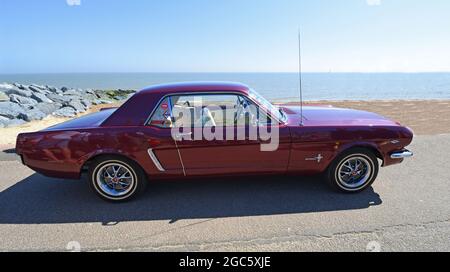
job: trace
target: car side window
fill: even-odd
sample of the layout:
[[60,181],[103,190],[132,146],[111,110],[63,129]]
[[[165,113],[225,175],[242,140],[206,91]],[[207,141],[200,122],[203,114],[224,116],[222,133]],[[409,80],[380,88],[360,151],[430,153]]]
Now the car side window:
[[245,111],[245,116],[246,120],[245,123],[248,124],[256,126],[264,125],[271,125],[272,121],[265,111],[261,110],[259,106],[258,106],[253,102],[247,98],[243,98],[247,100],[247,105]]
[[172,111],[176,127],[204,127],[227,126],[234,126],[238,100],[238,96],[234,94],[202,94],[200,95],[188,95],[174,96],[172,97],[173,107]]
[[255,126],[262,125],[270,125],[271,121],[270,117],[248,98],[241,95],[233,94],[188,94],[186,95],[176,95],[167,97],[161,101],[155,110],[150,120],[149,125],[162,128],[181,127],[227,127],[244,125],[246,126],[251,125]]
[[171,98],[167,97],[161,101],[157,106],[150,120],[149,125],[158,127],[163,128],[168,128],[172,127],[171,116],[171,106],[170,99]]

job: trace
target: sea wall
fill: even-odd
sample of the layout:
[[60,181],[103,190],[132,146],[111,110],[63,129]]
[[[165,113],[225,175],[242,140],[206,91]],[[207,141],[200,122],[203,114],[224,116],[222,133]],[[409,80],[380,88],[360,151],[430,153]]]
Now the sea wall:
[[78,114],[87,111],[92,105],[107,104],[113,103],[125,100],[135,93],[135,90],[122,90],[120,89],[114,90],[77,89],[65,87],[58,88],[51,86],[45,86],[33,84],[27,85],[16,83],[4,83],[0,85],[0,127],[8,127],[20,125],[27,122],[35,120],[40,120],[49,115],[53,115],[59,117],[74,117]]

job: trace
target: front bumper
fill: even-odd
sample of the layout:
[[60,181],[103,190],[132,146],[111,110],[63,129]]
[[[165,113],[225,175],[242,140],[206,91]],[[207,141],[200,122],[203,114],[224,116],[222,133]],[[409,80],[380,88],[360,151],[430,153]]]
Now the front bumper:
[[412,152],[408,150],[402,150],[404,151],[400,151],[392,153],[390,156],[391,159],[401,159],[413,157],[413,152]]

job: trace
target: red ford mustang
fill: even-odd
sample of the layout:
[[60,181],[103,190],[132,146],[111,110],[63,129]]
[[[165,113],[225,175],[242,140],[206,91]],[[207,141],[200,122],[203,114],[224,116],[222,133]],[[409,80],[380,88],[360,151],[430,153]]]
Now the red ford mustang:
[[[321,106],[304,106],[302,114],[298,106],[274,106],[247,86],[235,83],[181,83],[155,86],[139,91],[119,108],[105,109],[99,112],[68,121],[37,132],[20,134],[17,139],[16,150],[21,157],[23,163],[37,172],[50,177],[78,179],[83,171],[87,171],[90,185],[99,196],[107,200],[120,201],[128,200],[144,190],[148,180],[175,179],[203,176],[259,174],[311,174],[324,173],[327,181],[334,189],[345,192],[359,192],[370,186],[376,178],[379,167],[378,158],[384,167],[402,162],[404,158],[413,156],[411,152],[404,148],[412,142],[413,132],[397,123],[370,112]],[[246,135],[255,127],[264,128],[276,135],[276,140]],[[214,133],[222,132],[226,136],[213,138],[200,134],[207,130]],[[277,146],[268,152],[261,147],[271,141]],[[245,132],[243,137],[237,137],[239,129]]]

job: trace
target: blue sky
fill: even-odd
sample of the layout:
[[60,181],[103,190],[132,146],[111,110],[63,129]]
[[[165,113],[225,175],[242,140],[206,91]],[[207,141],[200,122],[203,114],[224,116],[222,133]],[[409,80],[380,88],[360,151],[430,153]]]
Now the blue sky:
[[297,26],[302,26],[303,66],[305,72],[425,72],[450,71],[450,1],[444,0],[190,0],[81,0],[79,5],[69,5],[67,1],[75,3],[79,0],[0,0],[0,73],[93,72],[297,72]]

